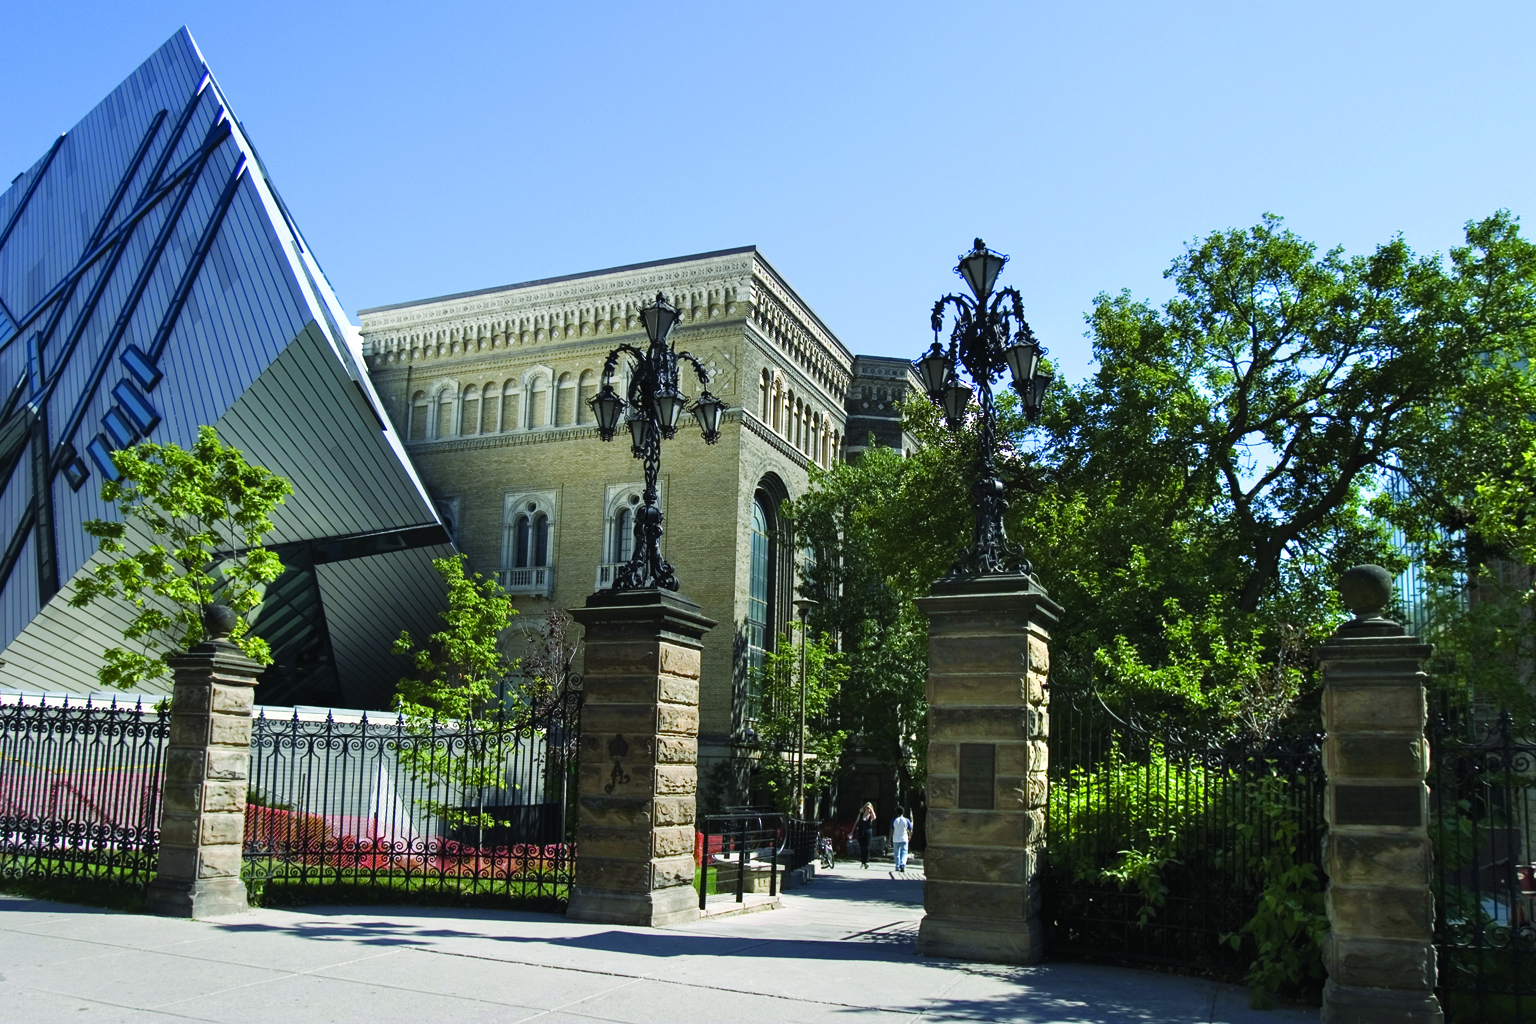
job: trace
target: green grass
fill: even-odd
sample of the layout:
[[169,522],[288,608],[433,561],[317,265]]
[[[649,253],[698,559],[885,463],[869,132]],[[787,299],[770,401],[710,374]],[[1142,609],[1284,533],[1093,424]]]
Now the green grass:
[[0,892],[26,898],[96,907],[133,913],[143,912],[144,902],[144,886],[124,884],[102,876],[85,878],[30,876],[26,877],[0,879]]
[[315,904],[362,905],[424,905],[459,907],[562,911],[569,897],[568,884],[515,879],[505,881],[468,878],[425,878],[418,874],[328,874],[316,880],[312,871],[306,878],[276,876],[254,881],[246,867],[247,885],[253,906],[285,907]]

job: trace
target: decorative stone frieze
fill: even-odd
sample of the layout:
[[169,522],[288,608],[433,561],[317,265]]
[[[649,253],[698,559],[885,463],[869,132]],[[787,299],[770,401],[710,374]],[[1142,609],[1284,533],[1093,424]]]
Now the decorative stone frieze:
[[699,699],[702,637],[716,625],[690,599],[661,589],[595,593],[573,615],[585,628],[584,697],[580,751],[576,874],[566,915],[574,920],[659,927],[698,918],[699,910],[694,885],[694,823],[698,770]]
[[916,946],[919,954],[1003,963],[1032,964],[1042,959],[1041,874],[1044,865],[1047,786],[1049,628],[1062,611],[1029,576],[1001,576],[938,585],[917,603],[929,619],[929,747],[925,909]]
[[245,886],[240,877],[248,785],[252,706],[259,665],[226,639],[213,639],[170,661],[174,676],[156,875],[146,894],[145,911],[166,916],[202,918],[239,912],[248,909]]
[[1373,565],[1346,571],[1339,587],[1345,604],[1356,614],[1313,653],[1323,673],[1324,765],[1327,776],[1326,906],[1331,928],[1323,951],[1328,972],[1321,1019],[1326,1024],[1439,1024],[1444,1018],[1434,993],[1436,965],[1432,936],[1435,914],[1432,891],[1433,851],[1428,832],[1429,794],[1425,781],[1428,765],[1424,663],[1433,649],[1380,615],[1390,599],[1390,573]]

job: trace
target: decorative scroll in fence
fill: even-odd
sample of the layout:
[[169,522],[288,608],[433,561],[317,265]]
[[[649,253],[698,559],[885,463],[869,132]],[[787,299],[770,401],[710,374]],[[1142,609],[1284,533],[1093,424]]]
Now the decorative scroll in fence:
[[1495,716],[1470,712],[1435,715],[1431,728],[1431,833],[1435,849],[1437,992],[1448,1020],[1455,1022],[1536,1022],[1536,839],[1536,738],[1517,731],[1508,712]]
[[[257,717],[254,723],[245,840],[246,871],[253,887],[277,897],[277,886],[323,886],[341,883],[427,895],[444,892],[551,903],[567,899],[574,866],[575,778],[581,691],[572,687],[536,713],[528,727],[473,731],[449,723],[418,730],[393,715],[349,721]],[[500,765],[506,788],[480,788],[464,782],[481,764]]]
[[0,878],[89,879],[112,886],[143,889],[154,874],[159,833],[159,801],[163,780],[163,751],[169,727],[168,715],[141,700],[61,702],[9,699],[0,704]]
[[[1252,939],[1244,933],[1266,892],[1297,899],[1321,930],[1323,875],[1318,859],[1324,830],[1321,735],[1220,747],[1156,734],[1115,718],[1090,690],[1056,684],[1050,696],[1050,795],[1048,805],[1048,871],[1044,897],[1049,955],[1105,958],[1166,965],[1239,979],[1248,975],[1256,959]],[[1289,884],[1277,881],[1289,869]]]

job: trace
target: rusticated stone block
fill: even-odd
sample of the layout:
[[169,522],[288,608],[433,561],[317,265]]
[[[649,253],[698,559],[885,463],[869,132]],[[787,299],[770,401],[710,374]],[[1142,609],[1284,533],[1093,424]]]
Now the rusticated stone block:
[[210,813],[205,811],[201,818],[200,842],[205,845],[238,844],[242,843],[244,818],[243,813]]
[[1347,886],[1331,881],[1324,896],[1330,923],[1336,933],[1352,936],[1407,939],[1424,938],[1430,935],[1434,920],[1434,900],[1427,887],[1401,888]]
[[1431,842],[1427,836],[1389,834],[1356,834],[1334,831],[1325,838],[1325,865],[1328,876],[1334,883],[1344,885],[1428,886],[1432,880],[1433,851]]
[[613,735],[649,735],[654,727],[655,717],[654,704],[593,705],[584,703],[582,710],[582,737],[584,742],[594,737],[599,748],[606,756],[606,744]]
[[197,781],[186,781],[183,779],[173,782],[168,779],[162,790],[162,812],[169,816],[194,816],[202,809],[202,783]]
[[1022,780],[1021,784],[1023,805],[1031,809],[1042,808],[1046,805],[1049,787],[1048,778],[1042,773],[1034,773]]
[[1026,747],[1028,760],[1028,772],[1047,772],[1049,764],[1049,749],[1048,742],[1044,740],[1031,741]]
[[696,706],[698,702],[699,680],[666,675],[658,677],[658,693],[660,701],[667,703]]
[[1417,989],[1427,992],[1433,989],[1435,974],[1434,947],[1429,941],[1410,941],[1346,936],[1334,932],[1327,948],[1328,972],[1331,979],[1340,986],[1387,989]]
[[193,821],[187,824],[192,836],[187,842],[170,843],[162,841],[157,857],[157,873],[168,877],[191,880],[198,877],[199,857],[195,841],[197,824]]
[[1035,740],[1045,740],[1049,734],[1049,711],[1043,707],[1030,707],[1025,709],[1024,714],[1025,729],[1029,738]]
[[944,688],[946,706],[962,706],[1001,707],[1016,706],[1026,685],[1023,672],[947,674],[941,670],[933,674],[932,678],[941,680]]
[[581,837],[580,855],[615,860],[629,859],[643,860],[651,856],[651,828],[614,828],[593,826],[583,830]]
[[171,715],[168,733],[168,744],[175,747],[186,747],[201,746],[207,741],[210,723],[205,716],[184,715]]
[[590,630],[584,646],[583,661],[585,680],[609,676],[656,677],[660,666],[659,644],[653,639],[610,640],[592,639]]
[[628,705],[647,708],[653,707],[657,698],[657,676],[625,676],[611,675],[594,679],[587,678],[584,683],[583,714],[592,709],[610,705]]
[[699,649],[681,647],[674,644],[664,643],[660,645],[660,673],[696,680],[700,678],[701,662],[701,653]]
[[246,805],[248,787],[242,782],[215,782],[207,784],[204,789],[202,805],[205,812],[238,813],[242,816]]
[[168,845],[195,847],[199,839],[200,822],[197,816],[172,816],[168,814],[162,817],[160,833],[160,844]]
[[205,848],[201,851],[197,869],[197,877],[201,879],[226,878],[235,878],[239,876],[242,864],[242,847],[236,843],[217,847]]
[[[696,819],[696,801],[691,795],[682,797],[657,797],[654,801],[654,818],[656,827],[693,825]],[[694,833],[690,829],[690,836]]]
[[999,776],[1023,776],[1028,771],[1026,743],[998,743],[995,748],[995,769]]
[[929,711],[929,735],[934,740],[940,742],[997,741],[1022,741],[1028,737],[1019,712],[995,708],[952,707],[931,705]]
[[600,858],[583,849],[578,861],[583,886],[600,889],[636,891],[648,891],[651,887],[651,861],[646,857],[635,859]]
[[235,717],[216,714],[211,720],[208,740],[213,744],[249,749],[252,731],[252,720],[248,717]]
[[209,750],[207,756],[207,778],[211,780],[244,780],[248,778],[249,760],[249,752],[245,749],[234,750],[214,748]]
[[248,720],[252,712],[254,701],[254,689],[247,680],[239,683],[221,682],[215,683],[211,688],[211,710],[216,713],[234,715]]
[[[930,806],[927,823],[929,845],[1000,846],[1020,847],[1036,827],[1029,812],[1019,811],[996,811],[940,809]],[[1043,833],[1043,819],[1039,827]]]
[[958,744],[939,742],[930,742],[929,749],[928,769],[930,778],[935,775],[958,775]]
[[1022,695],[1026,702],[1032,704],[1045,704],[1047,700],[1046,688],[1048,679],[1047,673],[1038,672],[1033,669],[1024,676]]
[[1023,848],[1002,850],[989,847],[936,846],[929,849],[925,855],[924,871],[927,878],[933,880],[959,880],[1022,884],[1025,880],[1029,856]]
[[651,855],[657,858],[673,857],[691,853],[694,849],[696,833],[691,827],[658,827],[651,832],[653,842]]
[[690,841],[690,853],[684,856],[678,856],[655,860],[652,864],[651,885],[652,889],[664,889],[681,886],[693,887],[695,866],[691,852],[692,846]]
[[[956,776],[937,776],[930,774],[927,781],[927,802],[930,812],[935,809],[948,809],[956,806],[958,781]],[[933,821],[930,813],[929,823],[930,835]]]
[[206,751],[200,746],[168,746],[164,756],[165,772],[167,781],[187,781],[199,783],[204,779],[207,761]]
[[658,730],[663,733],[672,733],[696,736],[699,728],[699,713],[697,708],[684,705],[662,704],[658,708]]
[[928,877],[924,886],[924,907],[927,914],[950,918],[1023,921],[1025,915],[1025,897],[1024,886],[1015,884],[944,880],[938,880]]
[[1324,744],[1324,765],[1329,776],[1348,778],[1392,778],[1423,777],[1428,768],[1427,743],[1421,734],[1409,736],[1379,736],[1343,732],[1329,734]]
[[697,769],[695,765],[682,766],[678,765],[663,765],[655,769],[655,793],[671,795],[694,794],[697,789]]
[[200,683],[188,683],[178,682],[173,686],[172,717],[180,715],[202,718],[209,712],[211,699],[209,684],[205,681]]
[[1033,631],[1029,637],[1028,648],[1029,667],[1031,671],[1044,674],[1048,672],[1050,662],[1049,651],[1046,639],[1037,632]]
[[1333,686],[1325,689],[1323,707],[1325,724],[1335,721],[1347,722],[1353,730],[1398,730],[1408,732],[1422,732],[1427,718],[1427,707],[1423,686],[1414,685],[1370,687],[1348,686]]
[[656,740],[656,761],[660,764],[682,764],[696,766],[698,759],[698,742],[696,737],[688,736],[659,736]]
[[958,636],[934,635],[930,633],[930,663],[936,675],[955,676],[1012,670],[1015,678],[1022,675],[1027,668],[1026,661],[1027,651],[1023,636],[1018,634],[981,636],[972,635]]
[[625,828],[650,829],[652,822],[651,801],[645,797],[618,797],[600,794],[582,795],[579,802],[578,823],[584,826],[594,826],[610,828]]

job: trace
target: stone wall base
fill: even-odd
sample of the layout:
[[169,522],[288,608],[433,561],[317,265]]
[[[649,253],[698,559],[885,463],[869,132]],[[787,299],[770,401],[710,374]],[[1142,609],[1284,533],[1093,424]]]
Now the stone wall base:
[[987,921],[971,917],[949,918],[927,914],[921,921],[916,950],[919,955],[1009,964],[1032,965],[1041,962],[1044,953],[1043,926],[1040,918],[1036,916],[1026,921]]
[[571,921],[653,927],[660,927],[699,920],[698,892],[691,886],[677,886],[647,892],[619,891],[573,886],[565,917]]
[[1419,992],[1370,988],[1358,988],[1335,985],[1330,978],[1325,984],[1321,1017],[1322,1024],[1444,1024],[1444,1015],[1436,997]]
[[225,877],[199,880],[191,883],[174,880],[156,879],[147,889],[145,900],[145,912],[155,915],[199,919],[246,912],[249,908],[246,889],[242,879]]

